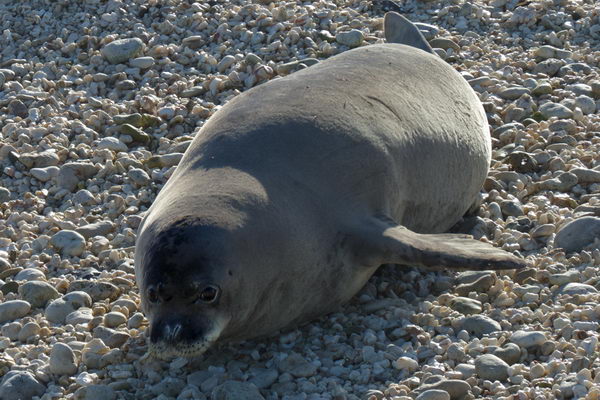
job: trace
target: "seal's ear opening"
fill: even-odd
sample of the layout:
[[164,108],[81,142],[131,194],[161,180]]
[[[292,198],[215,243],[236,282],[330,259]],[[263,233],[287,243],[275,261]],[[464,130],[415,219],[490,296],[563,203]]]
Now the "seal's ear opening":
[[383,264],[401,264],[434,269],[483,270],[497,270],[518,269],[527,266],[526,261],[492,245],[475,239],[471,235],[455,234],[418,234],[394,223],[387,217],[380,218],[374,217],[358,231],[351,235],[351,243],[356,255],[364,266],[377,266]]
[[435,54],[432,48],[416,26],[410,21],[401,15],[395,12],[387,12],[384,17],[384,32],[387,43],[393,43],[402,44],[421,49],[432,54]]

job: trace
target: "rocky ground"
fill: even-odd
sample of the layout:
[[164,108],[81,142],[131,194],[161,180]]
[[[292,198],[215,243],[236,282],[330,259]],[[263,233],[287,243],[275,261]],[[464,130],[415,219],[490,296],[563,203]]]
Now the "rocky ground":
[[[499,399],[600,398],[600,363],[597,359],[599,322],[600,206],[600,6],[592,0],[546,0],[322,1],[312,2],[141,0],[31,1],[1,0],[0,5],[0,378],[1,399],[371,399]],[[528,258],[532,267],[515,273],[425,273],[405,268],[385,267],[342,312],[265,340],[217,347],[200,359],[161,361],[146,357],[146,321],[140,311],[132,258],[138,224],[199,128],[216,110],[241,91],[307,66],[352,47],[382,42],[382,17],[386,9],[397,10],[416,22],[438,53],[468,80],[483,102],[491,127],[494,147],[493,160],[478,216],[462,228]]]

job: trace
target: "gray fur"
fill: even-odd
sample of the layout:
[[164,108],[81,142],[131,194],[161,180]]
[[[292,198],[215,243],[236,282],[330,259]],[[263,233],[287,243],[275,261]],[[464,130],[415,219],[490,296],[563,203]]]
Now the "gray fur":
[[[160,326],[180,323],[174,316],[197,324],[192,327],[183,326],[182,332],[198,331],[199,340],[170,338],[172,346],[157,337],[159,354],[190,355],[202,353],[214,340],[245,339],[270,333],[332,311],[351,298],[383,263],[415,264],[428,268],[505,269],[523,266],[524,262],[505,252],[463,235],[433,234],[443,232],[457,222],[474,201],[487,174],[492,151],[485,113],[476,95],[462,77],[440,58],[412,47],[395,44],[372,45],[348,51],[286,77],[270,81],[237,96],[211,117],[195,138],[175,172],[146,215],[140,230],[136,251],[136,275],[145,310],[152,325]],[[193,289],[209,283],[220,286],[222,293],[217,305],[199,304]],[[147,289],[160,283],[165,292],[156,305],[148,303]]]

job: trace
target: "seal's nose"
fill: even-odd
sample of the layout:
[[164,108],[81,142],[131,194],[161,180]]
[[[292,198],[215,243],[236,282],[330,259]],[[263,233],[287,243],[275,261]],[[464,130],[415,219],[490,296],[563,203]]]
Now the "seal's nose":
[[150,329],[150,339],[152,343],[165,342],[173,344],[181,341],[186,327],[183,322],[177,319],[172,319],[160,318],[152,322]]
[[195,342],[204,336],[207,330],[204,318],[197,316],[193,318],[183,315],[172,315],[166,314],[152,319],[150,325],[150,341],[155,344],[160,342],[168,344],[187,343]]

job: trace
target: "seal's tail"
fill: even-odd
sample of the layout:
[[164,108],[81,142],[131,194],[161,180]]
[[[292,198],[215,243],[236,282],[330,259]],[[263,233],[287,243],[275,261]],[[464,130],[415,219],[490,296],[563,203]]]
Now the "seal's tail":
[[431,269],[486,270],[495,270],[518,269],[527,266],[526,261],[490,244],[474,239],[471,235],[455,234],[420,234],[393,223],[389,219],[375,217],[351,236],[352,248],[362,264],[372,266],[384,264],[402,264]]
[[385,14],[384,21],[384,30],[386,41],[389,43],[393,43],[402,44],[421,49],[432,54],[435,54],[431,47],[419,30],[413,23],[401,15],[395,12],[389,12]]

